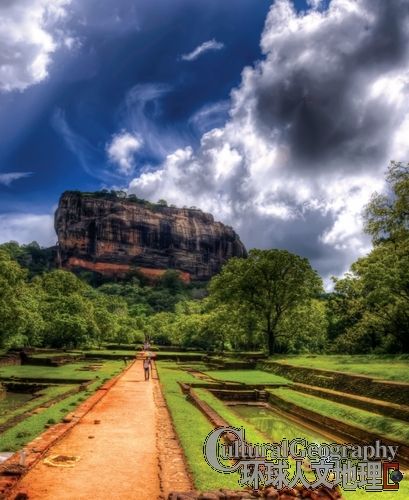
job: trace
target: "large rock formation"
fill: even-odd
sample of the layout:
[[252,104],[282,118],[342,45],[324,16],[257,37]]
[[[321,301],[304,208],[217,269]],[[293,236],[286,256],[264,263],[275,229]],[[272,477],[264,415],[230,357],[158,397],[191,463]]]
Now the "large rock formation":
[[152,277],[160,275],[167,269],[179,270],[183,279],[206,280],[219,271],[223,263],[233,256],[245,257],[246,251],[238,236],[232,228],[215,221],[212,215],[197,209],[175,208],[152,204],[134,197],[120,197],[107,193],[94,193],[66,192],[61,196],[55,216],[55,226],[58,237],[58,253],[61,266],[69,269],[81,268],[112,276],[123,276],[133,269],[138,269],[145,274]]

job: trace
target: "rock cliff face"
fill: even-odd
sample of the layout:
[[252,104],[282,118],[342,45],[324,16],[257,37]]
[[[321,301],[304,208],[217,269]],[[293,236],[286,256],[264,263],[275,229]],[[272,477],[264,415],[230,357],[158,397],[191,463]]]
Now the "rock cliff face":
[[229,227],[214,221],[213,216],[196,209],[181,209],[154,205],[136,198],[118,198],[109,194],[95,193],[65,192],[61,197],[55,216],[55,226],[58,237],[58,253],[61,266],[69,269],[80,268],[111,276],[123,276],[134,268],[153,278],[160,275],[167,269],[179,270],[184,280],[206,280],[219,271],[223,263],[233,256],[245,257],[246,251],[237,234]]

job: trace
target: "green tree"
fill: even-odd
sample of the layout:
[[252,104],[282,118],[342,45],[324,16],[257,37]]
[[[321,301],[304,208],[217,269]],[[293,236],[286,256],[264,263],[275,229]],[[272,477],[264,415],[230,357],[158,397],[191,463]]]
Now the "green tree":
[[92,301],[94,312],[94,316],[98,329],[99,335],[96,340],[100,346],[105,341],[116,341],[121,328],[121,324],[120,320],[123,318],[128,318],[128,307],[126,301],[121,297],[109,297],[97,291],[92,290],[90,297]]
[[38,278],[36,278],[46,292],[53,297],[57,297],[74,293],[83,294],[90,287],[70,271],[61,270],[54,270]]
[[4,250],[9,253],[12,259],[17,261],[22,267],[28,269],[30,278],[32,277],[50,270],[54,265],[53,250],[49,248],[41,248],[39,244],[34,241],[26,245],[19,245],[17,242],[12,241],[0,245],[0,249]]
[[251,250],[247,259],[234,258],[229,260],[222,270],[220,274],[212,279],[210,286],[211,295],[222,303],[227,303],[233,306],[243,306],[258,315],[263,325],[267,347],[270,355],[276,352],[277,339],[284,335],[278,327],[283,316],[291,312],[295,307],[312,298],[322,291],[322,280],[312,268],[307,260],[284,250]]
[[74,316],[68,313],[57,311],[52,318],[47,324],[46,331],[46,345],[55,348],[75,348],[87,345],[90,339],[89,334],[89,326],[85,318],[79,315]]
[[322,300],[312,299],[311,301],[302,303],[294,308],[290,314],[284,316],[279,326],[279,330],[285,340],[285,344],[283,346],[283,350],[290,353],[299,353],[322,352],[326,346],[328,322],[326,310],[326,304]]
[[38,303],[39,295],[33,286],[31,286],[26,282],[27,272],[16,261],[11,258],[9,253],[0,249],[0,345],[4,347],[9,347],[27,345],[38,345],[40,342],[42,323],[42,318],[39,312]]
[[366,232],[372,236],[374,244],[376,245],[385,241],[398,242],[407,240],[409,236],[409,163],[395,162],[391,162],[386,177],[388,191],[383,194],[374,193],[370,202],[367,206],[364,213]]
[[160,345],[169,345],[180,340],[180,334],[175,327],[177,318],[174,313],[166,312],[160,312],[145,319],[144,328],[145,337]]
[[351,352],[409,352],[409,164],[392,162],[386,175],[387,189],[385,194],[374,194],[364,213],[366,232],[372,236],[374,247],[368,255],[359,259],[352,265],[350,274],[336,283],[335,291],[338,296],[334,303],[342,308],[338,325],[343,325],[345,330],[337,342],[339,349]]
[[97,324],[95,320],[93,303],[90,300],[78,293],[73,293],[69,295],[60,295],[56,297],[48,296],[43,307],[43,316],[46,322],[44,339],[45,345],[58,348],[67,347],[71,348],[92,345],[98,342],[100,334]]
[[365,303],[362,290],[362,284],[358,277],[351,272],[347,272],[343,278],[333,278],[334,284],[334,291],[327,296],[328,337],[330,342],[334,345],[336,339],[346,331],[362,320],[365,312]]
[[180,274],[177,270],[167,269],[163,274],[158,281],[155,288],[166,289],[172,293],[183,293],[186,287],[181,279]]

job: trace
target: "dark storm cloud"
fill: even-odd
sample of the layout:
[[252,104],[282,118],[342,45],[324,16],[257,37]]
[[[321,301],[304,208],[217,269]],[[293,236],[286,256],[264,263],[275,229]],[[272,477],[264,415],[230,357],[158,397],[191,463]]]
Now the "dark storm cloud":
[[340,1],[339,10],[345,13],[342,19],[334,15],[322,19],[318,26],[307,35],[300,27],[277,44],[274,38],[264,48],[268,61],[263,64],[259,80],[253,88],[256,103],[254,118],[261,131],[268,137],[273,133],[278,134],[279,140],[287,144],[291,153],[290,165],[297,169],[311,168],[316,170],[328,168],[328,164],[343,163],[345,168],[356,169],[357,165],[364,165],[386,157],[392,135],[384,132],[397,126],[401,117],[391,113],[387,95],[380,99],[372,99],[369,93],[373,79],[396,69],[405,61],[408,55],[407,45],[409,5],[406,1],[365,0],[356,3],[357,9],[343,9]]
[[[286,249],[310,260],[312,267],[318,270],[323,276],[338,275],[344,272],[349,263],[349,257],[341,250],[337,250],[320,240],[320,235],[335,222],[335,215],[330,213],[324,215],[316,210],[303,210],[303,206],[298,208],[302,216],[290,221],[275,217],[261,216],[256,213],[249,213],[236,228],[248,248],[252,248],[252,242],[257,241],[257,246],[263,248],[277,248]],[[292,229],[289,231],[289,224]]]

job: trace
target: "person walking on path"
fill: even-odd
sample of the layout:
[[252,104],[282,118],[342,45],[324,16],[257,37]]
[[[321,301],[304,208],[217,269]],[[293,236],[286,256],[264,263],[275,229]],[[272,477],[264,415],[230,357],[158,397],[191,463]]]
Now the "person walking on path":
[[145,357],[143,361],[144,374],[145,376],[145,381],[150,379],[150,359],[147,357]]

